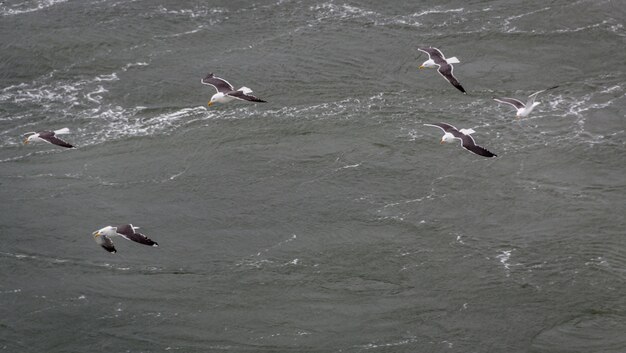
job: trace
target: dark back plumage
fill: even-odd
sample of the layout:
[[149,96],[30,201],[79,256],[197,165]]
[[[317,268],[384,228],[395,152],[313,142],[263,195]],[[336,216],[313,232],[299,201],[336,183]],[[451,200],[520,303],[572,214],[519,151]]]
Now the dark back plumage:
[[74,148],[74,146],[66,142],[55,136],[55,133],[51,131],[40,131],[42,132],[38,132],[38,134],[39,138],[43,139],[49,142],[50,143],[63,147],[68,148]]
[[439,49],[430,47],[431,48],[418,48],[418,50],[427,53],[430,59],[432,59],[435,63],[436,64],[441,66],[442,65],[447,64],[447,63],[444,56],[440,50]]

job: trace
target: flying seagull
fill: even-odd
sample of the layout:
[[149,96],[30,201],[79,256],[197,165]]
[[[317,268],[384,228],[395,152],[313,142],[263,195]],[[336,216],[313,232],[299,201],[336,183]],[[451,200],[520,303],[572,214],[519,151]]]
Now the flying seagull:
[[110,238],[114,236],[120,236],[128,240],[151,246],[158,246],[158,243],[150,239],[144,235],[134,231],[140,227],[135,227],[131,224],[126,224],[115,227],[111,226],[105,227],[97,231],[93,232],[94,240],[106,250],[112,253],[116,253],[116,250],[111,239]]
[[253,91],[249,88],[244,86],[237,90],[236,91],[229,82],[221,78],[217,77],[212,73],[211,73],[201,80],[201,84],[212,85],[217,91],[217,93],[213,95],[208,103],[208,107],[212,105],[216,102],[223,103],[227,103],[234,99],[244,100],[254,102],[267,102],[249,94]]
[[461,140],[462,147],[471,152],[481,156],[488,157],[493,157],[498,156],[491,152],[480,146],[476,145],[474,139],[469,135],[475,132],[473,129],[463,129],[459,130],[453,126],[449,124],[445,123],[436,123],[432,124],[425,124],[423,125],[437,127],[443,130],[444,134],[441,140],[442,144],[446,142],[452,142],[456,139]]
[[422,64],[419,68],[431,68],[438,67],[437,71],[449,82],[455,87],[462,92],[466,94],[465,90],[454,76],[453,73],[453,68],[452,64],[461,63],[456,57],[453,57],[446,59],[442,53],[439,49],[430,47],[431,48],[419,48],[417,49],[429,55],[429,59]]
[[500,98],[492,98],[497,102],[511,105],[517,109],[516,117],[519,118],[528,116],[536,106],[540,104],[540,102],[535,102],[536,97],[539,93],[559,87],[560,86],[555,86],[547,89],[541,90],[529,95],[528,100],[525,104],[517,99],[504,97]]
[[46,142],[63,147],[68,148],[74,148],[74,146],[60,139],[55,135],[67,134],[70,132],[68,128],[63,128],[58,130],[52,131],[28,132],[22,135],[24,136],[29,135],[25,138],[24,143],[27,144],[31,142]]

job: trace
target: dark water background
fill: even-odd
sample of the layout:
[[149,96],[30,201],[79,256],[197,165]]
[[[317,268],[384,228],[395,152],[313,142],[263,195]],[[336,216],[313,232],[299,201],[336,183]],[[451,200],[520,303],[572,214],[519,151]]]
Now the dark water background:
[[[626,139],[625,7],[622,1],[173,1],[14,0],[0,3],[0,352],[626,352]],[[198,82],[209,71],[252,90],[269,104],[238,102],[206,108],[212,89]],[[115,238],[118,254],[108,254],[92,240],[91,232],[106,225],[131,222],[162,246],[153,248]],[[423,59],[416,47],[430,44],[461,60],[454,72],[470,94],[463,96],[432,70],[416,70]],[[476,130],[475,140],[500,156],[486,160],[452,145],[439,145],[440,131],[421,124],[441,121]],[[523,97],[554,84],[561,87],[538,96],[542,103],[530,117],[516,120],[512,108],[492,102],[491,96]],[[79,149],[66,150],[47,144],[23,146],[23,132],[64,127],[73,130],[65,138]]]

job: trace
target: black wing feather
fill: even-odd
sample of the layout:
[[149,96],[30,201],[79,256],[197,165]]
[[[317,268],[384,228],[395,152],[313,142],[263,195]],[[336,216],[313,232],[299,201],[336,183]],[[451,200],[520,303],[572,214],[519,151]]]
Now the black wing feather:
[[237,91],[233,91],[226,93],[226,95],[231,96],[238,99],[255,102],[266,102],[266,101],[256,97],[252,95],[243,93],[242,91],[236,90]]
[[145,245],[154,246],[158,246],[158,243],[150,239],[141,233],[135,232],[131,225],[127,223],[127,225],[118,226],[116,232],[126,239],[140,243]]
[[74,148],[74,146],[66,142],[55,136],[55,133],[51,131],[44,131],[39,133],[39,137],[47,141],[52,144],[67,148]]
[[493,157],[497,156],[497,155],[480,146],[476,145],[474,140],[470,135],[466,135],[459,132],[462,136],[460,136],[462,143],[462,147],[469,151],[481,156],[488,157]]
[[447,64],[444,60],[444,64],[440,65],[439,69],[438,67],[438,72],[455,87],[463,93],[466,94],[466,93],[465,89],[461,86],[460,82],[457,80],[453,74],[453,66],[449,64]]

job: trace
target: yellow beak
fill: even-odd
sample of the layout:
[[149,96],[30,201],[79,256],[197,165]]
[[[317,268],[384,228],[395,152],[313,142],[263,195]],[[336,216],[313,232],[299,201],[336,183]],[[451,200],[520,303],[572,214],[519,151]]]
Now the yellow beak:
[[26,138],[24,141],[24,144],[28,144],[29,142],[28,138],[27,140]]
[[93,232],[94,237],[97,237],[101,235],[98,231],[94,231],[96,232]]
[[446,142],[442,139],[440,142],[440,144],[444,144]]
[[208,104],[206,105],[210,106],[214,104],[213,102],[208,102]]
[[421,66],[420,64],[419,69],[423,69],[426,67],[422,65]]

